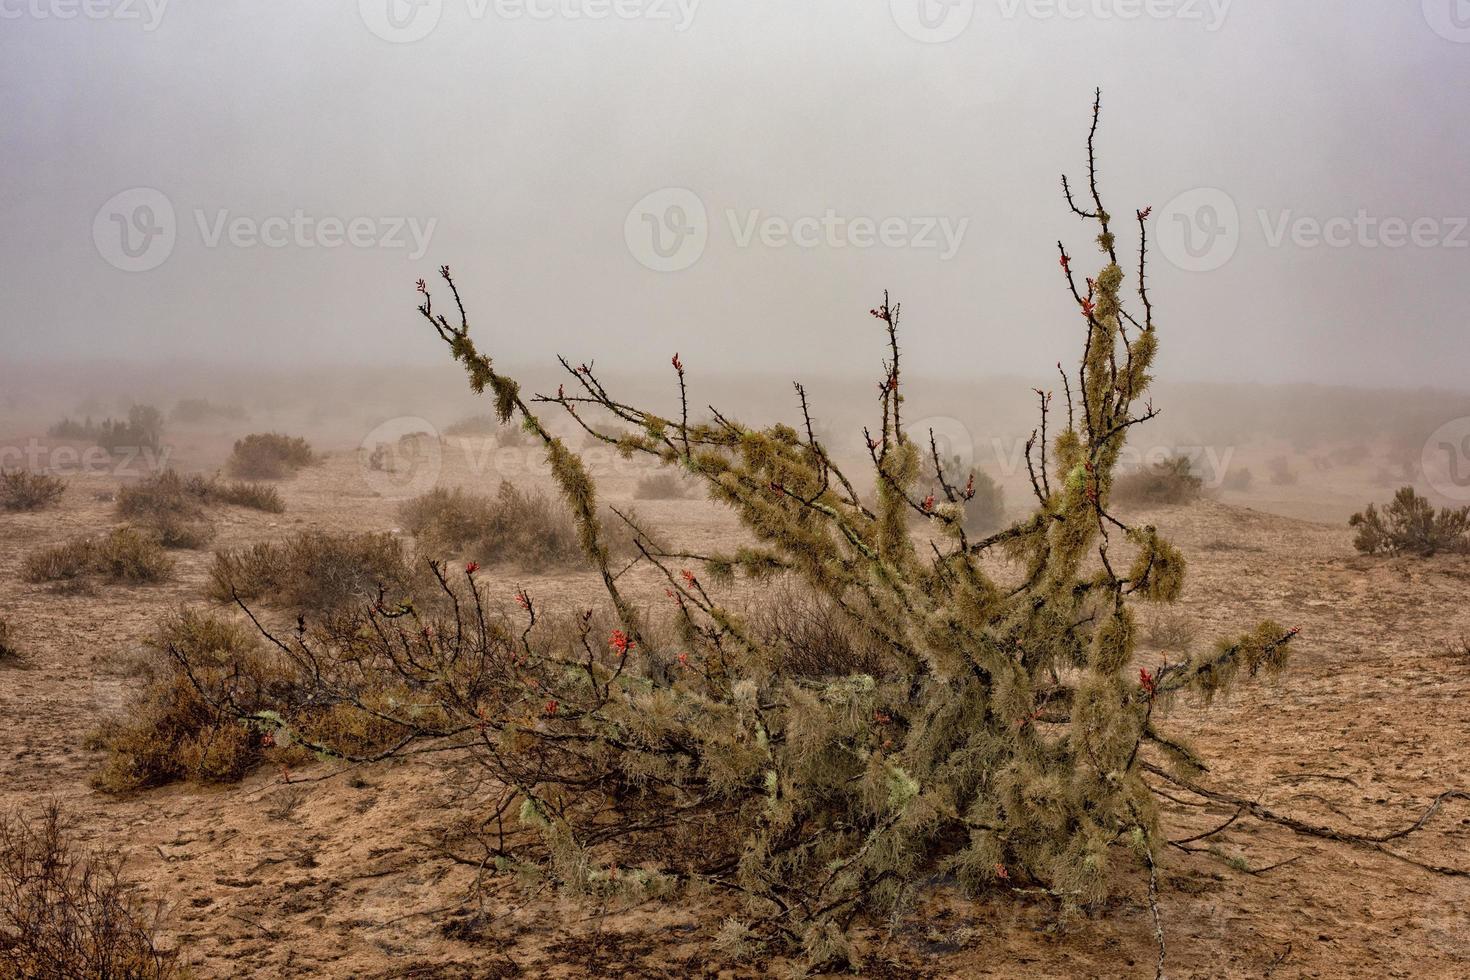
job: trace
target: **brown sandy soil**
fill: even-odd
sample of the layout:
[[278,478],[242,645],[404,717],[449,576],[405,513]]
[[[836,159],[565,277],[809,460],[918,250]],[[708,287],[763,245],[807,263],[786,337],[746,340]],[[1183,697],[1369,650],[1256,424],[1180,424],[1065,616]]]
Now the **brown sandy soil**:
[[[180,552],[176,581],[155,587],[100,587],[94,596],[62,596],[19,580],[18,566],[31,549],[114,523],[111,504],[94,497],[118,485],[116,476],[76,476],[58,508],[36,514],[0,514],[0,607],[33,659],[29,669],[0,669],[0,808],[33,811],[49,796],[62,800],[90,842],[127,854],[133,874],[170,908],[169,933],[203,977],[745,976],[779,972],[783,964],[729,964],[714,959],[708,939],[729,909],[715,896],[627,909],[576,905],[495,881],[473,896],[474,869],[432,855],[426,844],[455,816],[442,761],[263,772],[231,787],[174,786],[120,800],[87,786],[100,757],[82,743],[100,716],[119,709],[134,684],[122,666],[164,610],[200,599],[210,552]],[[1203,645],[1267,616],[1303,629],[1287,674],[1209,707],[1181,702],[1170,719],[1214,764],[1205,781],[1314,823],[1379,832],[1413,823],[1429,800],[1447,788],[1469,789],[1470,559],[1376,560],[1355,556],[1335,500],[1324,525],[1214,501],[1142,515],[1170,533],[1192,561],[1185,600],[1156,621],[1159,634]],[[1161,884],[1170,977],[1470,977],[1470,879],[1438,877],[1386,856],[1241,820],[1215,839],[1219,855],[1169,850]],[[870,976],[1003,977],[1152,976],[1155,951],[1142,879],[1130,873],[1107,909],[1058,925],[1053,908],[1030,898],[973,903],[937,882],[901,921],[868,928],[862,941]],[[351,530],[395,528],[394,501],[344,452],[282,486],[289,508],[284,516],[221,509],[216,547],[266,539],[306,526]],[[1428,861],[1470,867],[1470,804],[1455,802],[1396,849]],[[730,518],[709,503],[641,502],[638,512],[692,548],[730,540]],[[497,575],[507,594],[524,583],[548,606],[598,598],[592,575]],[[1217,826],[1233,811],[1166,804],[1167,824],[1177,839]],[[449,452],[443,479],[485,485],[493,473],[470,473],[461,454]],[[634,475],[609,463],[604,496],[627,500]],[[635,570],[633,591],[663,596],[652,577]],[[1148,665],[1181,653],[1177,645],[1144,653]],[[219,462],[192,454],[174,461],[185,468]],[[1294,488],[1292,510],[1310,507],[1305,488]]]

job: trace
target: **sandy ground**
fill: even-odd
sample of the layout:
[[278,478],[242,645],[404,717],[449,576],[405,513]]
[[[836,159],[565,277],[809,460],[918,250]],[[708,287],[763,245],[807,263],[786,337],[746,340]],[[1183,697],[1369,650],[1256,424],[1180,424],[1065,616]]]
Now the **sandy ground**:
[[[100,757],[82,747],[84,734],[136,684],[121,667],[163,611],[200,598],[210,552],[180,552],[176,581],[153,587],[102,587],[92,596],[63,596],[19,580],[18,567],[29,550],[116,522],[105,495],[121,481],[115,473],[75,476],[58,509],[0,516],[0,609],[31,656],[30,669],[0,669],[0,808],[34,811],[47,797],[62,800],[90,842],[126,853],[133,874],[169,907],[168,940],[182,946],[199,977],[745,976],[776,972],[783,964],[734,965],[713,960],[708,938],[727,910],[713,897],[627,909],[573,905],[498,881],[471,895],[472,869],[432,856],[424,844],[455,815],[443,772],[421,762],[259,773],[236,787],[175,786],[124,799],[100,795],[86,784]],[[1185,600],[1156,626],[1205,644],[1267,616],[1303,630],[1286,675],[1211,706],[1180,704],[1170,720],[1214,763],[1208,782],[1315,823],[1380,832],[1407,824],[1443,789],[1469,789],[1470,559],[1380,560],[1355,556],[1342,518],[1347,501],[1387,497],[1366,474],[1315,503],[1306,488],[1241,495],[1141,515],[1170,533],[1192,562]],[[1217,838],[1220,855],[1169,852],[1161,881],[1170,977],[1470,977],[1470,879],[1441,878],[1385,856],[1241,820]],[[1004,977],[1152,976],[1155,951],[1142,883],[1133,879],[1099,916],[1057,924],[1051,907],[1028,899],[977,905],[937,883],[910,916],[863,933],[871,976]],[[289,508],[284,516],[221,509],[216,547],[270,538],[299,528],[394,529],[396,497],[409,490],[363,474],[353,453],[341,453],[282,486]],[[1470,867],[1470,804],[1452,803],[1400,850],[1434,862]],[[639,503],[640,513],[692,548],[730,539],[729,517],[703,503]],[[496,461],[452,447],[443,457],[443,481],[480,483],[535,471],[522,453]],[[591,575],[506,576],[503,587],[529,586],[544,604],[597,598]],[[1225,821],[1232,809],[1166,806],[1171,835],[1184,838]],[[604,460],[605,496],[627,499],[634,479],[625,467]],[[187,470],[217,463],[202,452],[174,459]],[[661,587],[634,572],[634,589],[661,597]],[[1256,868],[1291,861],[1259,875],[1238,869],[1231,855]],[[1152,649],[1141,660],[1156,665],[1167,651]]]

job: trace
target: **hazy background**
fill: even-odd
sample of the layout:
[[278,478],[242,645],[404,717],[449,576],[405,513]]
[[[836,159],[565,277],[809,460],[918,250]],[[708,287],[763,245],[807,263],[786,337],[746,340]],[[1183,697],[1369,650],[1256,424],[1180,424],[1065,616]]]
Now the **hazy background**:
[[[677,349],[695,374],[763,368],[790,374],[874,372],[881,338],[866,312],[889,287],[907,310],[907,357],[914,372],[952,377],[1040,372],[1077,352],[1081,323],[1060,285],[1054,249],[1059,237],[1092,266],[1083,228],[1059,199],[1058,174],[1084,175],[1084,142],[1093,86],[1105,90],[1099,147],[1106,202],[1119,217],[1151,204],[1163,252],[1155,257],[1154,295],[1163,331],[1160,372],[1166,379],[1468,387],[1470,278],[1470,5],[1460,0],[1317,2],[1170,0],[862,0],[536,0],[495,4],[477,0],[0,0],[0,346],[11,379],[25,362],[279,366],[435,364],[445,355],[416,319],[413,283],[446,262],[457,270],[479,332],[503,361],[543,364],[559,351],[615,369],[660,366]],[[965,229],[951,257],[941,248],[739,242],[751,215],[792,220],[829,211],[842,218],[896,219],[911,239],[931,217]],[[222,216],[248,229],[299,212],[313,221],[364,219],[375,243],[405,217],[430,230],[422,256],[407,229],[394,247],[320,247],[320,238],[288,232],[281,248],[211,237]],[[667,187],[688,189],[705,210],[703,252],[677,272],[649,269],[648,221],[672,222]],[[1299,232],[1272,244],[1281,221],[1352,219],[1360,213],[1416,227],[1418,241],[1391,248],[1381,231],[1354,229],[1332,247]],[[163,196],[175,217],[138,211]],[[119,251],[125,225],[139,257]]]

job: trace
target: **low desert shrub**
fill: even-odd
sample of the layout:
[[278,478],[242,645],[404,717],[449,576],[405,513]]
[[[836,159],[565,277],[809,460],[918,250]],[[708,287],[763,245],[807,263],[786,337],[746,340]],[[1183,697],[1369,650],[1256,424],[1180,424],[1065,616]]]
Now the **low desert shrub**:
[[309,530],[279,542],[264,542],[237,549],[217,551],[211,568],[208,595],[219,601],[261,601],[305,610],[328,611],[376,602],[381,588],[392,602],[412,595],[420,574],[412,567],[401,542],[389,533],[338,534]]
[[1119,476],[1114,480],[1111,497],[1113,501],[1127,505],[1185,504],[1199,498],[1203,483],[1201,478],[1193,474],[1191,460],[1181,454]]
[[1348,524],[1357,529],[1354,544],[1358,551],[1366,554],[1385,555],[1411,554],[1428,557],[1440,552],[1464,553],[1470,550],[1470,505],[1458,508],[1441,508],[1437,513],[1431,502],[1417,494],[1412,486],[1399,488],[1392,500],[1380,512],[1375,505],[1369,504],[1365,511],[1353,515]]
[[462,555],[486,566],[513,564],[529,570],[585,565],[574,520],[564,505],[541,494],[523,491],[503,480],[493,498],[459,489],[437,488],[400,506],[400,517],[406,529],[430,552]]
[[1221,489],[1234,492],[1244,492],[1249,490],[1253,481],[1252,471],[1246,467],[1236,467],[1228,470],[1221,482]]
[[213,538],[213,529],[206,517],[205,508],[210,505],[229,504],[275,513],[283,512],[284,504],[278,491],[273,487],[261,483],[225,482],[197,475],[182,476],[170,468],[150,478],[120,487],[116,498],[118,516],[150,529],[166,548],[201,548]]
[[776,652],[775,669],[790,677],[827,678],[866,675],[878,677],[892,674],[896,665],[880,640],[871,634],[856,629],[851,619],[828,597],[787,580],[776,588],[747,615],[762,647]]
[[88,848],[76,843],[72,826],[54,801],[43,808],[38,816],[28,819],[13,813],[0,815],[0,977],[4,980],[94,980],[168,980],[179,975],[176,951],[160,947],[161,905],[147,901],[124,873],[125,865],[115,849]]
[[64,583],[98,579],[113,583],[144,584],[166,580],[172,573],[173,563],[155,537],[130,527],[120,527],[104,535],[77,537],[58,545],[38,550],[27,557],[22,566],[22,578],[33,583]]
[[249,480],[274,480],[286,478],[301,468],[311,465],[316,461],[316,455],[304,438],[274,433],[256,433],[237,440],[225,468],[228,475]]
[[691,495],[692,488],[678,474],[666,471],[662,471],[641,477],[637,480],[633,494],[634,500],[676,500],[685,499]]
[[100,424],[96,437],[97,445],[110,452],[117,453],[132,451],[156,451],[161,448],[164,425],[162,413],[155,406],[139,404],[131,407],[126,421],[109,419]]
[[0,509],[11,511],[33,511],[49,506],[61,497],[66,487],[65,481],[49,475],[32,473],[24,470],[0,470]]
[[1267,463],[1268,477],[1270,484],[1274,486],[1288,486],[1297,484],[1298,476],[1289,457],[1283,455],[1271,458]]

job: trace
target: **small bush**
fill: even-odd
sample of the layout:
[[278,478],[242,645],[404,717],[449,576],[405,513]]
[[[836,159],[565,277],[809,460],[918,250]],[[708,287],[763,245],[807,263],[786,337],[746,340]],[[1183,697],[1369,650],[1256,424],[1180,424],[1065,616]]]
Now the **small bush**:
[[232,455],[226,464],[226,471],[232,476],[251,480],[282,479],[315,462],[317,458],[306,439],[275,433],[255,433],[236,441]]
[[53,801],[32,821],[12,814],[0,816],[0,978],[107,978],[111,980],[167,980],[178,975],[177,952],[160,949],[158,939],[162,907],[145,902],[123,872],[123,862],[115,851],[84,849],[73,840],[71,827]]
[[34,583],[52,582],[61,583],[97,578],[110,582],[138,584],[163,581],[171,575],[173,565],[157,539],[130,527],[120,527],[101,537],[80,537],[33,553],[23,562],[22,575],[25,580]]
[[229,483],[219,482],[212,484],[210,499],[221,503],[269,513],[279,514],[285,511],[285,503],[279,491],[274,487],[264,483],[238,481]]
[[101,424],[96,435],[96,443],[104,449],[114,453],[135,450],[157,451],[162,446],[163,416],[158,409],[150,405],[134,405],[130,410],[126,421],[108,419]]
[[274,513],[284,511],[284,504],[276,488],[257,483],[225,483],[197,475],[184,477],[169,469],[153,477],[120,488],[117,495],[117,512],[120,517],[139,523],[151,529],[166,548],[202,548],[213,536],[213,529],[205,519],[204,506],[212,504],[232,504]]
[[879,677],[892,672],[881,643],[871,634],[856,630],[850,617],[841,611],[830,598],[788,582],[779,586],[757,610],[752,618],[758,636],[769,648],[779,651],[777,669],[789,677],[840,677],[862,674]]
[[1289,458],[1285,456],[1276,456],[1268,461],[1268,474],[1269,482],[1274,486],[1283,486],[1296,485],[1298,478],[1297,474],[1292,466]]
[[1119,504],[1138,505],[1179,504],[1192,502],[1199,497],[1203,482],[1201,478],[1193,475],[1191,461],[1187,456],[1174,456],[1165,460],[1117,477],[1113,484],[1112,499]]
[[239,549],[217,552],[210,573],[209,596],[219,601],[232,601],[237,594],[244,601],[258,600],[315,611],[339,610],[355,603],[367,604],[376,601],[380,585],[394,601],[411,596],[420,577],[411,566],[400,541],[387,533],[338,534],[310,530],[278,543],[265,542]]
[[661,471],[639,478],[635,486],[633,497],[637,500],[680,500],[690,497],[692,488],[678,475],[668,471]]
[[1358,530],[1353,543],[1361,553],[1390,555],[1411,554],[1428,557],[1439,552],[1470,552],[1470,505],[1456,509],[1442,508],[1437,512],[1428,500],[1418,495],[1412,487],[1406,486],[1398,490],[1394,498],[1380,513],[1372,503],[1365,511],[1353,515],[1348,524]]
[[1221,482],[1221,489],[1229,491],[1240,492],[1248,491],[1253,481],[1253,474],[1249,468],[1242,467],[1229,469]]
[[44,508],[60,498],[67,486],[64,480],[44,474],[36,474],[21,470],[0,472],[0,508],[9,511],[30,511]]
[[0,618],[0,667],[22,665],[26,659],[15,643],[9,623],[4,618]]
[[[514,563],[530,569],[583,564],[583,556],[575,525],[565,507],[541,494],[524,493],[508,482],[501,482],[495,499],[457,489],[437,488],[400,506],[400,516],[405,526],[427,549],[438,552],[463,554],[485,565]],[[623,523],[604,521],[611,531]]]
[[99,426],[89,417],[80,422],[67,417],[48,428],[48,435],[53,438],[95,442],[101,430]]

